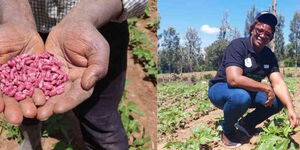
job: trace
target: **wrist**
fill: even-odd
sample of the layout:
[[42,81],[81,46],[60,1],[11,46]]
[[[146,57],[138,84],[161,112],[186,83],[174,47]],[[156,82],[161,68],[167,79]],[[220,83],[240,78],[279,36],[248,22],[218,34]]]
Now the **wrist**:
[[262,83],[262,90],[261,88],[262,91],[267,93],[271,91],[272,91],[272,87],[270,85]]
[[89,23],[96,27],[99,27],[108,22],[116,18],[121,14],[122,10],[122,1],[120,0],[108,0],[110,1],[104,0],[82,0],[77,6],[72,9],[72,11],[61,21],[68,22],[68,21],[75,22],[82,22]]
[[287,104],[286,107],[288,111],[288,112],[293,111],[294,113],[294,108],[293,104]]
[[7,1],[0,1],[0,14],[1,12],[0,24],[13,24],[25,27],[28,27],[36,30],[36,28],[34,18],[29,4],[28,1],[21,0],[11,0]]

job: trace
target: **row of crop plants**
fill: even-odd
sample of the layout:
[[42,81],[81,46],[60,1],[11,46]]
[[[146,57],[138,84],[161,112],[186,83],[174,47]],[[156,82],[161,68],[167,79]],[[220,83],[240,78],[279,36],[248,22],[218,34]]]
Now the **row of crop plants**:
[[[175,116],[163,116],[159,117],[161,129],[167,129],[171,127],[173,132],[175,131],[174,126],[179,124],[178,122],[184,122],[185,118],[177,119],[184,114],[188,114],[184,110],[184,108],[191,106],[187,103],[186,103],[186,99],[191,100],[195,98],[197,99],[199,104],[203,103],[206,104],[207,100],[207,95],[204,93],[207,93],[207,85],[203,84],[203,82],[194,86],[191,86],[184,83],[164,83],[158,87],[159,104],[164,106],[163,108],[167,107],[171,107],[168,111],[175,110],[182,110],[179,114],[173,113]],[[291,136],[296,133],[296,129],[291,129],[287,117],[287,110],[285,109],[273,117],[265,122],[261,132],[259,133],[259,137],[255,144],[253,149],[258,150],[294,150],[299,149],[299,145],[293,140]],[[183,150],[190,149],[188,150],[209,149],[215,147],[214,143],[220,140],[220,133],[221,129],[220,125],[223,120],[223,116],[220,116],[217,120],[215,124],[210,126],[204,124],[200,124],[196,129],[192,129],[192,136],[187,138],[183,141],[170,141],[164,145],[164,148],[169,149]],[[300,77],[287,77],[285,80],[293,97],[294,97],[300,85],[299,82]],[[169,117],[173,117],[172,121],[178,124],[168,124],[171,123],[164,120]],[[203,99],[197,98],[195,93],[201,94]],[[160,134],[171,132],[170,131],[161,130]],[[182,95],[189,95],[190,97],[183,98]],[[160,113],[164,113],[165,109],[160,109]],[[196,91],[190,93],[187,91],[193,91],[192,88]],[[198,111],[198,113],[202,113],[207,110],[202,111]],[[181,102],[185,103],[186,105],[180,105]],[[197,92],[196,90],[201,90]]]
[[186,124],[192,120],[198,119],[200,116],[204,115],[213,109],[212,105],[208,99],[207,94],[208,82],[200,82],[196,84],[191,84],[188,82],[170,82],[168,83],[159,83],[157,88],[158,104],[158,116],[159,120],[158,133],[160,137],[172,134],[179,128],[184,128]]

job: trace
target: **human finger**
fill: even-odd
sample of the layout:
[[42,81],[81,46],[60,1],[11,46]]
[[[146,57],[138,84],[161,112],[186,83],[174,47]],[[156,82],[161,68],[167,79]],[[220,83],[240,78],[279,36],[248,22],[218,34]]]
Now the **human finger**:
[[[54,96],[50,98],[46,101],[44,105],[39,107],[38,110],[37,118],[42,121],[46,120],[53,115],[54,111],[54,107],[58,100],[59,102],[60,100],[65,97],[62,97],[61,95],[57,95],[55,96]],[[66,91],[70,90],[71,86],[71,81],[67,81],[64,85],[64,91],[65,91],[62,95],[64,95]]]
[[298,117],[295,115],[293,113],[290,117],[290,122],[291,126],[290,124],[291,128],[295,128],[299,123],[298,121]]
[[53,115],[53,110],[55,102],[51,100],[47,100],[45,104],[37,109],[37,119],[43,121],[47,120],[47,119]]
[[291,128],[295,128],[297,123],[296,124],[295,120],[291,119],[291,123],[290,126]]
[[89,90],[94,86],[97,81],[105,76],[107,72],[107,66],[102,66],[94,64],[94,65],[89,66],[84,72],[82,78],[81,82],[82,81],[81,85],[84,90]]
[[264,104],[265,107],[272,106],[272,100],[268,99]]
[[41,106],[45,104],[46,103],[46,99],[45,95],[41,89],[37,88],[35,88],[34,91],[32,98],[35,105],[37,106]]
[[17,101],[13,98],[5,95],[3,95],[3,99],[5,107],[4,112],[4,116],[7,122],[8,122],[14,125],[20,125],[22,123],[23,119],[23,115],[21,110],[19,106]]
[[19,105],[22,111],[24,117],[31,118],[35,118],[37,114],[37,108],[34,103],[32,99],[32,98],[27,97],[27,98],[19,102]]
[[0,113],[4,111],[4,103],[3,98],[3,94],[0,90]]
[[80,79],[76,79],[71,85],[71,87],[65,94],[56,96],[52,98],[56,101],[54,108],[54,113],[59,114],[66,112],[74,108],[92,95],[94,88],[92,88],[89,90],[84,90],[81,85],[81,81]]
[[110,51],[110,47],[108,43],[104,37],[98,34],[97,35],[92,43],[93,43],[93,49],[87,51],[86,55],[88,62],[88,66],[86,70],[85,70],[81,79],[81,84],[83,88],[83,89],[88,90],[93,87],[98,80],[104,77],[107,73],[108,69],[109,57]]

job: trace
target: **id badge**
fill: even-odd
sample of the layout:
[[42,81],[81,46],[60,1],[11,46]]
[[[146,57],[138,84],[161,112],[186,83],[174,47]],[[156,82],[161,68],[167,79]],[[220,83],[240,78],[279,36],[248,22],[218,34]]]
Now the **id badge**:
[[248,68],[252,67],[252,61],[250,57],[247,57],[244,61],[246,67],[248,67]]

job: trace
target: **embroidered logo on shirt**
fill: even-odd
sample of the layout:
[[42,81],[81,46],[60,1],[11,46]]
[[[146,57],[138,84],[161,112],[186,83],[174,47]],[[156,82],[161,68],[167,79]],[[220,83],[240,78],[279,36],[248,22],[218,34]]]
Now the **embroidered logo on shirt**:
[[250,66],[251,68],[252,64],[251,58],[247,57],[249,58],[247,58],[243,61],[245,61],[245,66],[249,68]]
[[265,64],[263,65],[264,69],[269,69],[269,64]]

